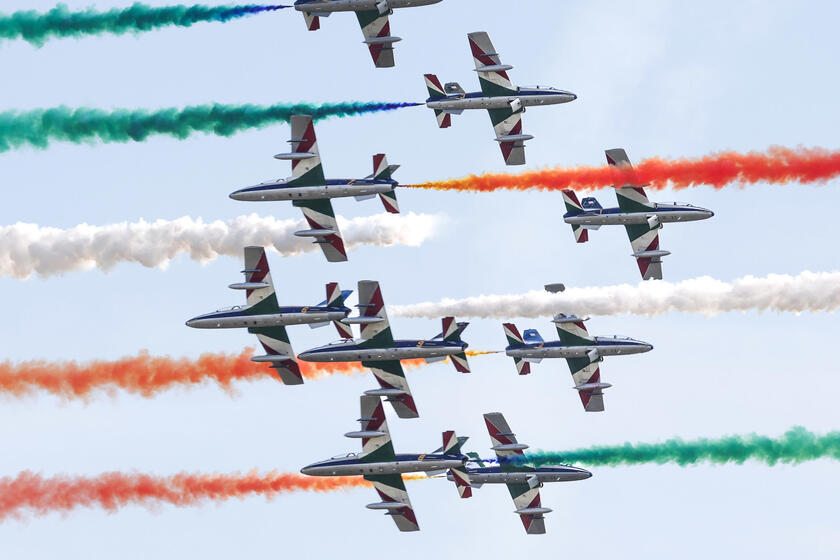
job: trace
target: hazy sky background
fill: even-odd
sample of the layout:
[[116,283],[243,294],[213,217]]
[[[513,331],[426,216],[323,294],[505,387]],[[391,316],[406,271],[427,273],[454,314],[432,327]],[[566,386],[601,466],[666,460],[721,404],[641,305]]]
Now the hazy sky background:
[[[634,162],[649,156],[699,156],[715,150],[763,150],[772,145],[835,147],[840,118],[837,106],[838,3],[830,2],[534,2],[445,0],[436,6],[398,11],[390,22],[399,37],[396,69],[374,69],[352,14],[336,14],[308,33],[299,14],[290,11],[138,35],[51,41],[39,50],[22,41],[0,42],[0,109],[69,106],[153,108],[212,102],[422,101],[426,96],[422,73],[478,89],[465,33],[486,29],[518,85],[551,85],[578,93],[575,103],[527,111],[528,166],[602,164],[604,148],[625,147]],[[571,558],[738,556],[835,558],[840,553],[837,462],[819,461],[795,467],[735,466],[593,468],[593,479],[543,488],[543,504],[552,508],[545,536],[526,536],[505,488],[485,485],[469,500],[459,500],[453,484],[438,480],[410,483],[409,491],[422,531],[401,535],[386,517],[363,508],[376,499],[372,490],[252,498],[191,508],[125,508],[113,515],[94,509],[0,524],[0,556],[7,558],[256,558],[390,555],[411,558],[546,554]],[[491,454],[481,413],[502,410],[521,441],[543,449],[754,432],[776,436],[796,424],[821,433],[838,428],[837,316],[830,314],[733,313],[711,317],[673,313],[651,319],[637,316],[593,317],[588,326],[594,335],[622,334],[652,342],[653,353],[605,360],[602,378],[612,384],[603,414],[584,414],[563,361],[543,361],[528,378],[516,376],[512,360],[501,355],[473,358],[470,376],[441,363],[407,373],[422,417],[410,422],[388,417],[397,451],[422,452],[437,448],[445,428],[471,437],[467,449]],[[157,398],[96,394],[86,404],[42,396],[0,400],[0,476],[28,469],[43,473],[93,474],[115,470],[159,473],[298,470],[301,466],[358,446],[341,435],[357,427],[358,395],[376,384],[369,374],[286,387],[270,380],[238,385],[235,397],[214,386],[171,391]],[[601,228],[586,245],[575,245],[558,193],[453,194],[403,189],[398,193],[402,210],[446,215],[445,226],[423,247],[356,248],[347,263],[328,264],[319,252],[296,258],[268,257],[282,303],[316,304],[329,280],[354,289],[358,279],[379,279],[387,305],[489,293],[519,293],[553,281],[578,286],[636,283],[639,275],[622,228]],[[289,127],[280,125],[227,138],[199,135],[184,141],[161,137],[134,144],[53,145],[47,150],[24,149],[0,154],[0,224],[27,222],[58,227],[186,216],[222,220],[248,213],[297,219],[299,211],[285,203],[237,203],[226,196],[236,188],[289,174],[288,164],[270,157],[287,146]],[[256,341],[245,332],[188,330],[185,319],[241,300],[226,285],[240,280],[241,259],[227,257],[202,265],[182,257],[163,270],[133,264],[23,281],[0,277],[0,299],[8,319],[2,328],[2,359],[111,359],[147,350],[153,355],[196,356],[205,351],[237,352]],[[665,278],[674,281],[706,275],[726,281],[753,274],[838,270],[837,180],[823,186],[767,186],[652,193],[654,200],[685,200],[717,212],[712,220],[664,228]],[[453,118],[453,128],[439,131],[431,111],[422,108],[318,123],[319,147],[327,176],[365,176],[373,153],[385,150],[403,184],[505,169],[486,113],[472,112]],[[475,349],[502,349],[506,343],[498,321],[474,321],[464,336]],[[391,318],[395,336],[418,339],[439,333],[438,321]],[[289,333],[297,352],[334,340],[335,330],[295,327]],[[382,212],[380,202],[335,201],[336,212],[349,218]],[[2,11],[51,8],[51,1],[3,0]],[[516,321],[520,328],[538,327],[546,339],[557,336],[547,318]],[[615,204],[613,192],[597,193],[604,206]]]

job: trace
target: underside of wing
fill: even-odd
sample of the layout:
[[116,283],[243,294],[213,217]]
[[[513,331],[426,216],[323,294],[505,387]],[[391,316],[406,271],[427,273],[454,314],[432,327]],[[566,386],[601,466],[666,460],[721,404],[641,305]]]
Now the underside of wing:
[[392,37],[390,33],[389,11],[382,14],[377,10],[357,11],[357,17],[372,58],[377,68],[393,67],[395,65],[393,44],[399,41],[399,37]]
[[662,256],[668,254],[660,250],[659,239],[659,232],[661,228],[661,224],[657,222],[653,227],[646,223],[625,226],[631,245],[634,257],[637,261],[641,275],[644,280],[653,279],[662,279]]
[[299,365],[295,358],[285,327],[281,326],[271,327],[252,327],[248,329],[249,333],[255,334],[266,352],[265,356],[256,356],[251,360],[268,363],[275,370],[282,381],[285,385],[299,385],[304,383]]
[[314,237],[314,243],[319,244],[325,256],[329,262],[340,262],[347,261],[347,255],[332,207],[330,199],[321,199],[317,200],[296,200],[292,203],[301,209],[311,229],[295,233],[300,237]]
[[477,32],[468,34],[468,38],[475,65],[475,69],[478,74],[482,93],[486,96],[505,96],[517,94],[517,89],[513,85],[507,73],[513,66],[502,64],[499,56],[486,32]]
[[584,409],[588,412],[599,412],[604,411],[604,405],[603,388],[600,376],[600,361],[591,362],[588,357],[566,359],[572,375],[576,390],[578,391]]
[[495,139],[499,144],[503,156],[507,165],[525,165],[525,141],[529,137],[522,134],[522,110],[506,109],[488,109],[496,137]]
[[515,513],[519,515],[527,534],[543,534],[546,532],[544,514],[550,512],[550,508],[542,508],[539,487],[532,488],[527,484],[515,484],[509,483],[507,486],[515,505],[516,509]]
[[393,407],[397,415],[401,418],[418,418],[419,414],[401,364],[397,359],[390,361],[380,361],[362,362],[363,366],[370,368],[381,388],[381,393]]
[[391,516],[400,531],[405,532],[419,531],[419,526],[405,487],[404,483],[400,474],[384,474],[380,475],[365,475],[364,479],[372,483],[382,502],[367,505],[368,509],[381,510],[385,511],[386,515]]

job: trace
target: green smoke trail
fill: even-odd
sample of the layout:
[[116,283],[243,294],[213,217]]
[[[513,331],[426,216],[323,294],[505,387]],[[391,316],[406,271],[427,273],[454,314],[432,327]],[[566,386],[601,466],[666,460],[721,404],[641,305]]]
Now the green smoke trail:
[[593,466],[612,466],[674,463],[680,466],[694,465],[699,462],[708,462],[720,464],[732,463],[741,464],[749,460],[762,462],[772,466],[778,463],[795,464],[825,458],[840,460],[840,432],[835,431],[821,436],[808,431],[802,427],[794,427],[777,439],[754,434],[726,436],[718,439],[701,439],[690,441],[674,438],[661,443],[627,443],[615,446],[599,446],[563,452],[529,452],[514,462],[541,465],[564,463],[581,463]]
[[223,136],[229,136],[246,129],[260,128],[280,122],[287,122],[293,114],[311,115],[317,120],[333,117],[343,117],[390,110],[419,105],[414,103],[349,102],[326,104],[280,104],[268,106],[215,104],[154,110],[136,110],[120,109],[109,111],[86,108],[73,109],[65,107],[19,111],[0,112],[0,152],[23,146],[46,148],[51,141],[67,141],[77,143],[98,141],[107,142],[142,142],[152,135],[161,134],[183,139],[198,131]]
[[120,34],[147,31],[166,26],[188,27],[200,22],[225,22],[229,20],[259,13],[279,10],[289,6],[265,5],[221,6],[217,7],[196,5],[190,6],[179,5],[164,7],[153,7],[138,2],[127,8],[119,8],[101,12],[90,9],[71,12],[66,5],[60,4],[47,12],[21,11],[6,15],[0,14],[0,39],[23,39],[34,45],[39,47],[52,38],[76,37],[102,33]]

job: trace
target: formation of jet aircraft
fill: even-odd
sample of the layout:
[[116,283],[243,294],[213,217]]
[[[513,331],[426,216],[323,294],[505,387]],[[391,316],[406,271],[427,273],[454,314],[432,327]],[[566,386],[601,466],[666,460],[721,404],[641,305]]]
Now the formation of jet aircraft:
[[621,173],[619,177],[630,178],[630,183],[615,187],[619,208],[603,208],[594,197],[586,197],[580,203],[574,191],[568,190],[562,191],[567,212],[564,216],[564,221],[572,226],[573,232],[578,243],[588,242],[588,229],[597,230],[603,225],[624,225],[631,243],[633,252],[632,256],[636,259],[643,279],[662,279],[662,258],[671,252],[660,249],[659,232],[665,223],[685,222],[708,219],[715,214],[710,210],[686,204],[667,204],[650,202],[642,185],[634,178],[633,169],[625,150],[621,148],[606,150],[606,157],[609,165],[617,168]]
[[419,524],[407,493],[402,475],[408,473],[426,473],[431,476],[445,472],[448,479],[454,482],[462,498],[472,497],[472,488],[478,488],[485,484],[506,484],[516,508],[515,513],[519,515],[528,534],[545,534],[544,515],[553,510],[542,506],[539,489],[544,483],[581,480],[591,477],[591,473],[583,469],[567,465],[536,467],[514,461],[528,446],[518,442],[501,413],[488,413],[483,416],[499,463],[488,467],[474,452],[466,456],[461,449],[467,438],[457,437],[454,431],[443,432],[443,446],[432,453],[420,454],[396,454],[393,446],[380,397],[365,394],[361,399],[361,430],[347,433],[345,437],[362,439],[362,450],[361,454],[349,453],[311,464],[301,469],[302,474],[313,476],[360,476],[372,483],[381,501],[366,505],[368,509],[384,512],[393,519],[399,530],[405,532],[419,531]]
[[384,154],[373,155],[373,173],[361,179],[326,179],[320,159],[312,117],[307,115],[293,115],[291,119],[291,138],[292,152],[274,155],[276,159],[291,161],[292,174],[290,178],[266,182],[238,190],[229,195],[231,199],[242,201],[267,201],[290,200],[294,206],[301,208],[305,218],[312,229],[295,232],[296,237],[314,237],[314,242],[319,244],[329,262],[347,261],[347,255],[331,203],[332,198],[354,197],[358,200],[366,200],[379,195],[387,213],[399,213],[395,190],[398,185],[391,175],[400,166],[389,165]]
[[326,284],[327,299],[313,306],[279,306],[266,255],[263,247],[250,246],[244,248],[245,282],[230,284],[230,289],[246,291],[246,306],[236,306],[197,316],[185,322],[188,327],[209,329],[224,328],[247,328],[248,332],[256,335],[267,354],[251,357],[251,361],[271,364],[284,384],[291,385],[303,384],[303,379],[286,330],[287,326],[307,324],[312,328],[327,326],[331,321],[342,338],[352,338],[352,332],[349,326],[340,322],[352,312],[343,302],[353,291],[341,291],[337,283]]
[[524,134],[521,120],[526,108],[564,103],[575,100],[578,96],[568,91],[547,87],[515,87],[506,72],[514,67],[502,63],[486,31],[467,34],[481,88],[480,92],[466,93],[458,83],[450,82],[443,86],[435,74],[425,74],[429,96],[425,105],[434,111],[440,128],[451,127],[451,116],[460,114],[466,109],[484,109],[488,111],[502,154],[507,165],[520,165],[525,163],[525,142],[534,138],[531,134]]
[[553,320],[559,337],[558,341],[545,342],[536,329],[525,330],[523,337],[513,323],[504,323],[503,328],[508,341],[506,355],[513,358],[517,371],[520,375],[531,374],[530,363],[540,363],[545,358],[562,358],[566,360],[585,411],[589,412],[604,411],[603,390],[609,388],[612,384],[601,382],[600,363],[604,357],[642,353],[654,349],[651,344],[630,338],[617,336],[609,337],[590,336],[582,319],[574,315],[567,315],[560,313]]
[[432,5],[442,0],[297,0],[294,5],[295,9],[303,14],[307,27],[311,32],[320,29],[320,18],[327,17],[336,12],[355,12],[364,36],[364,42],[368,47],[374,63],[377,68],[393,67],[395,65],[393,44],[403,39],[391,35],[389,18],[394,9]]
[[360,362],[372,371],[381,388],[366,391],[367,395],[386,398],[392,405],[398,416],[402,418],[418,418],[419,414],[404,373],[400,360],[421,358],[428,362],[442,361],[449,358],[456,370],[462,373],[470,373],[466,353],[467,343],[461,340],[461,334],[469,323],[457,323],[453,317],[442,318],[442,332],[429,340],[395,340],[392,334],[379,284],[375,281],[360,281],[358,285],[359,305],[359,316],[341,319],[344,324],[360,324],[361,339],[342,340],[301,353],[298,357],[302,360],[312,362]]

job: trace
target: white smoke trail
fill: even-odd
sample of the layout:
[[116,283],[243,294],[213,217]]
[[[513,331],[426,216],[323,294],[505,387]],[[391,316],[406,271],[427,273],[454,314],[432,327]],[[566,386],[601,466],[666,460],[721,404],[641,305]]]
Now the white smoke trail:
[[[205,222],[199,218],[184,217],[173,220],[126,222],[101,226],[83,224],[67,229],[62,229],[23,223],[0,227],[0,276],[26,278],[34,274],[48,276],[74,270],[96,268],[107,270],[122,262],[135,262],[147,267],[165,267],[174,257],[188,253],[191,259],[201,262],[212,260],[221,255],[240,256],[245,245],[260,245],[274,249],[285,257],[319,249],[311,240],[293,236],[293,232],[310,227],[302,220],[284,220],[252,214],[225,221]],[[380,246],[402,245],[418,246],[435,233],[443,219],[440,215],[416,214],[396,215],[384,214],[350,219],[336,218],[348,249],[364,244]]]
[[671,312],[700,313],[708,316],[733,311],[832,312],[840,308],[840,272],[827,272],[817,273],[805,271],[795,276],[775,274],[760,278],[748,276],[727,283],[707,276],[675,283],[664,281],[646,281],[634,286],[626,284],[602,287],[570,288],[564,292],[555,294],[536,290],[521,294],[501,295],[482,295],[458,300],[453,299],[389,307],[389,311],[395,316],[433,318],[450,315],[461,317],[505,319],[551,316],[559,312],[598,315],[634,314],[652,316]]

